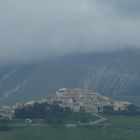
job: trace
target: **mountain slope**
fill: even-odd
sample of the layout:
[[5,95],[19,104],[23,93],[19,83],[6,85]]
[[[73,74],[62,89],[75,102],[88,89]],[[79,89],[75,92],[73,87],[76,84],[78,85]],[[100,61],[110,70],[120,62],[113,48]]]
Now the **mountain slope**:
[[37,64],[31,65],[9,66],[0,68],[0,98],[1,96],[0,104],[9,104],[17,102],[22,102],[42,97],[55,92],[58,89],[64,87],[74,88],[77,87],[85,89],[94,90],[102,94],[118,99],[127,99],[133,102],[131,99],[135,100],[136,99],[140,99],[140,61],[139,63],[140,57],[140,51],[134,51],[125,51],[105,53],[78,54],[59,57],[47,60]]

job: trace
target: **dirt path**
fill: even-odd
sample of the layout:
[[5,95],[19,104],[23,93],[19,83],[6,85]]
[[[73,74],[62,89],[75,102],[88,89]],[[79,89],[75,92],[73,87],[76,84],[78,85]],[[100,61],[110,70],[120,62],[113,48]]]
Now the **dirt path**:
[[107,120],[108,119],[98,114],[91,114],[94,116],[100,119],[97,120],[92,122],[84,123],[76,123],[70,124],[66,124],[66,126],[72,126],[70,127],[79,126],[88,126],[97,124]]
[[89,125],[92,125],[100,123],[107,120],[108,119],[104,117],[99,115],[100,114],[92,114],[95,116],[99,118],[100,119],[92,122],[89,122]]

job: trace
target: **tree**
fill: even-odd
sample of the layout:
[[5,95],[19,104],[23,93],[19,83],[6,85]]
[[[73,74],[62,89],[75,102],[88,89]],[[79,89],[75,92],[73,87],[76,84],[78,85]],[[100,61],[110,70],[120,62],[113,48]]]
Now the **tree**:
[[25,106],[21,108],[17,108],[15,111],[14,116],[15,114],[15,118],[20,119],[27,119],[25,118],[34,119],[46,119],[48,122],[53,123],[53,122],[56,123],[62,122],[64,117],[68,114],[71,113],[71,109],[68,107],[60,107],[59,104],[55,103],[51,105],[50,105],[46,103],[35,103],[31,106]]

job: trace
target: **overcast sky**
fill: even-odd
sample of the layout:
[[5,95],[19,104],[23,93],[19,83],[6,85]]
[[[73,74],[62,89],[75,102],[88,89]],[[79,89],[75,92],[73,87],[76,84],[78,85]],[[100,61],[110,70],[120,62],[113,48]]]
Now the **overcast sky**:
[[106,51],[110,51],[119,49],[125,47],[133,47],[140,48],[140,0],[0,0],[0,63],[4,62],[6,63],[28,61],[35,61],[46,57],[51,55],[52,56],[56,54],[64,54],[76,52]]

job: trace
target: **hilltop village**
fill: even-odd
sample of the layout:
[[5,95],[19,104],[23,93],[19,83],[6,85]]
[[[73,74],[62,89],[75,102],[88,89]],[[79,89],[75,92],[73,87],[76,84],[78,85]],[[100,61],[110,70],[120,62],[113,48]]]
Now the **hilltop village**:
[[2,117],[11,119],[12,118],[14,113],[17,108],[28,107],[32,106],[36,103],[41,104],[46,103],[50,105],[52,105],[55,103],[59,105],[59,106],[63,108],[68,107],[70,108],[72,112],[79,112],[92,113],[96,113],[103,112],[106,106],[107,107],[112,107],[114,111],[120,111],[127,110],[128,106],[132,104],[131,103],[122,101],[116,101],[108,97],[103,96],[96,92],[94,92],[86,90],[79,89],[61,88],[63,89],[59,89],[54,95],[44,97],[39,100],[34,101],[30,101],[24,104],[17,104],[13,106],[1,106],[0,109],[0,118],[2,118]]
[[74,112],[79,112],[83,111],[87,113],[94,113],[103,112],[104,107],[107,106],[112,106],[115,112],[116,111],[121,110],[125,110],[130,104],[130,103],[122,101],[115,101],[108,97],[103,96],[96,92],[92,92],[87,90],[77,89],[62,88],[62,89],[57,90],[55,95],[45,97],[37,101],[32,101],[25,104],[26,106],[31,105],[36,102],[41,103],[42,103],[46,102],[50,104],[57,103],[61,106],[64,107],[69,107]]

